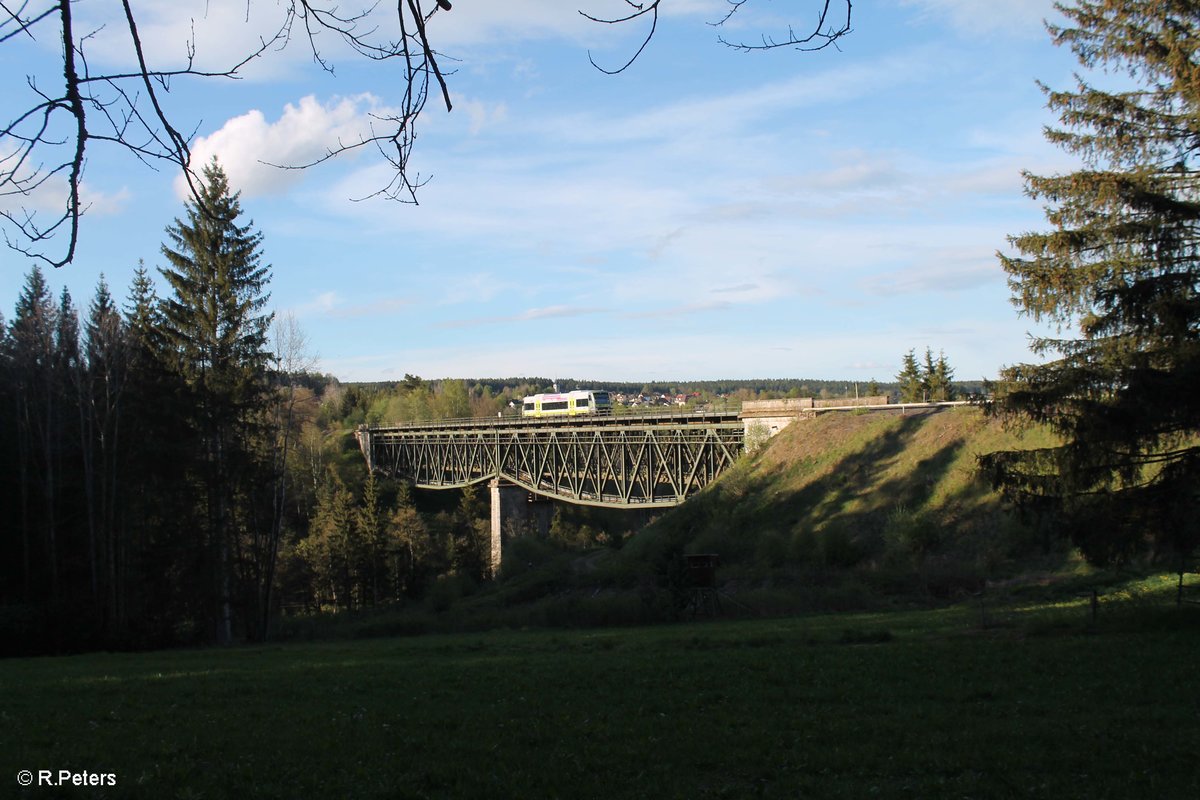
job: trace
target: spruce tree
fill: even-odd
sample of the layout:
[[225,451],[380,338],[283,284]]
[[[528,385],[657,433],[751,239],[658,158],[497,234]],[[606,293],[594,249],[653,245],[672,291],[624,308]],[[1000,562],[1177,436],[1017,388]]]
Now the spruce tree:
[[[51,598],[57,599],[59,570],[54,500],[53,455],[55,436],[54,421],[58,413],[58,396],[55,385],[57,313],[49,287],[36,264],[31,270],[17,302],[9,340],[16,435],[20,509],[18,528],[21,533],[20,551],[23,597],[27,601],[44,598],[46,588]],[[34,532],[40,533],[40,544],[34,544]]]
[[166,362],[179,380],[190,403],[184,420],[193,434],[207,540],[206,562],[210,596],[209,615],[218,642],[231,640],[235,594],[233,566],[239,528],[251,523],[245,494],[257,467],[256,438],[268,401],[267,369],[270,356],[267,344],[272,315],[265,312],[270,268],[262,263],[260,248],[262,235],[254,230],[252,222],[242,223],[239,195],[231,190],[226,176],[215,160],[204,168],[197,197],[186,204],[186,216],[169,227],[162,252],[171,266],[160,271],[173,293],[160,305]]
[[931,350],[927,349],[926,356],[927,365],[925,379],[929,391],[928,400],[935,402],[952,401],[955,393],[952,383],[954,371],[950,366],[944,352],[940,351],[936,361],[932,360]]
[[12,365],[12,349],[7,321],[0,312],[0,506],[7,510],[7,523],[0,535],[0,604],[13,604],[21,598],[22,582],[22,538],[17,529],[17,514],[20,507],[18,475],[19,475],[14,376]]
[[123,592],[120,581],[124,574],[124,543],[116,521],[120,486],[124,406],[128,365],[124,324],[102,275],[84,325],[84,367],[80,399],[82,432],[80,452],[83,460],[84,493],[94,599],[102,611],[103,624],[108,634],[117,633],[123,626]]
[[901,403],[922,402],[925,385],[920,366],[915,356],[915,350],[910,350],[903,356],[902,368],[896,379],[899,385],[899,398]]
[[1057,326],[1058,334],[1035,339],[1031,349],[1046,361],[1005,368],[995,391],[994,411],[1051,427],[1062,439],[1059,445],[1030,451],[996,453],[981,459],[986,472],[1021,506],[1038,512],[1075,542],[1092,563],[1119,563],[1146,551],[1175,554],[1181,565],[1200,540],[1200,393],[1200,148],[1200,8],[1194,0],[1081,0],[1059,7],[1066,23],[1048,26],[1055,44],[1069,46],[1092,78],[1104,72],[1118,88],[1105,90],[1084,81],[1064,92],[1042,87],[1062,126],[1047,132],[1048,139],[1082,159],[1080,170],[1050,177],[1026,174],[1027,195],[1045,201],[1051,230],[1014,235],[1009,241],[1020,255],[1000,257],[1022,314]]

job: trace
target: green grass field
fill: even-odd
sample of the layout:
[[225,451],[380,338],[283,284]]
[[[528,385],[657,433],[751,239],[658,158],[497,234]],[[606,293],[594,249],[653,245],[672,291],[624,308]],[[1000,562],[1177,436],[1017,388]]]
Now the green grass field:
[[[710,622],[596,631],[517,631],[328,643],[0,661],[0,797],[301,798],[640,798],[645,797],[1200,798],[1200,698],[1195,670],[1200,662],[1200,628],[1194,608],[1114,602],[1092,627],[1084,600],[1054,606],[1013,606],[983,614],[974,603],[942,610],[866,615],[828,615],[769,621]],[[19,770],[114,774],[116,787],[19,787]]]

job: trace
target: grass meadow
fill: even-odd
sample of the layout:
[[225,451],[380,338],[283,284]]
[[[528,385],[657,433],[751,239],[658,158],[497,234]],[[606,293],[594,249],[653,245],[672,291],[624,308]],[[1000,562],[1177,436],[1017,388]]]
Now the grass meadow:
[[[1200,798],[1200,622],[1196,607],[1171,608],[1163,578],[1152,601],[1105,602],[1093,623],[1087,600],[982,608],[973,603],[938,610],[819,615],[773,620],[709,621],[604,630],[512,631],[130,654],[0,660],[0,797],[295,798],[1121,798]],[[113,774],[115,787],[18,786],[19,770]]]

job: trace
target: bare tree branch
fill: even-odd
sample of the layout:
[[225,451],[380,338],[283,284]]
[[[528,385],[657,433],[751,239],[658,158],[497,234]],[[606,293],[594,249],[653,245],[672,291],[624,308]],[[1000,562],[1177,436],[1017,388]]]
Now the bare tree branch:
[[[758,44],[734,42],[718,35],[718,41],[731,48],[745,52],[790,48],[805,51],[813,51],[836,45],[837,41],[851,32],[852,0],[813,0],[820,5],[815,24],[807,34],[800,34],[790,25],[786,37],[778,39],[764,35]],[[600,24],[617,25],[635,22],[643,18],[649,19],[649,26],[645,36],[633,54],[618,67],[610,69],[599,65],[589,50],[588,57],[593,66],[606,74],[614,75],[625,71],[637,60],[653,38],[657,30],[660,10],[664,0],[648,0],[644,2],[624,0],[630,10],[628,14],[606,18],[594,16],[583,11],[578,12],[589,20]],[[727,0],[729,7],[724,17],[712,24],[716,27],[724,26],[752,0]],[[843,20],[839,10],[844,6],[845,15]]]
[[[836,44],[838,40],[851,32],[852,0],[823,0],[816,22],[808,34],[801,36],[789,25],[787,37],[779,40],[763,35],[759,44],[749,44],[729,41],[723,37],[718,37],[719,41],[729,47],[745,52],[759,51],[783,48],[791,48],[803,51],[817,51]],[[749,0],[727,0],[731,6],[726,16],[714,25],[720,26],[729,21]],[[843,6],[845,11],[844,19],[838,14],[835,21],[830,20],[831,6]]]
[[645,16],[650,17],[650,25],[646,35],[632,56],[620,66],[614,69],[607,69],[597,64],[589,50],[588,55],[590,63],[597,69],[606,74],[613,75],[623,72],[634,63],[648,45],[657,30],[658,18],[658,11],[662,0],[653,0],[648,4],[631,2],[633,0],[624,0],[633,10],[627,16],[610,18],[598,18],[582,11],[578,12],[590,21],[602,24],[616,25],[631,22]]

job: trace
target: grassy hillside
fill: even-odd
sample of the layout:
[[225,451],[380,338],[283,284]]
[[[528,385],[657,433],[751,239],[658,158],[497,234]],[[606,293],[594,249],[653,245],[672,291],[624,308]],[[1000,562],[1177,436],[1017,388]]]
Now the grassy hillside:
[[985,419],[978,409],[965,407],[927,415],[863,414],[829,414],[793,423],[757,454],[746,458],[711,489],[660,519],[633,548],[653,546],[652,541],[667,539],[687,552],[718,552],[726,564],[772,568],[820,568],[955,571],[970,579],[1000,573],[1039,551],[1038,537],[1003,509],[997,495],[977,476],[977,455],[1008,447],[1032,447],[1046,443],[1045,434],[1007,432],[997,421]]

